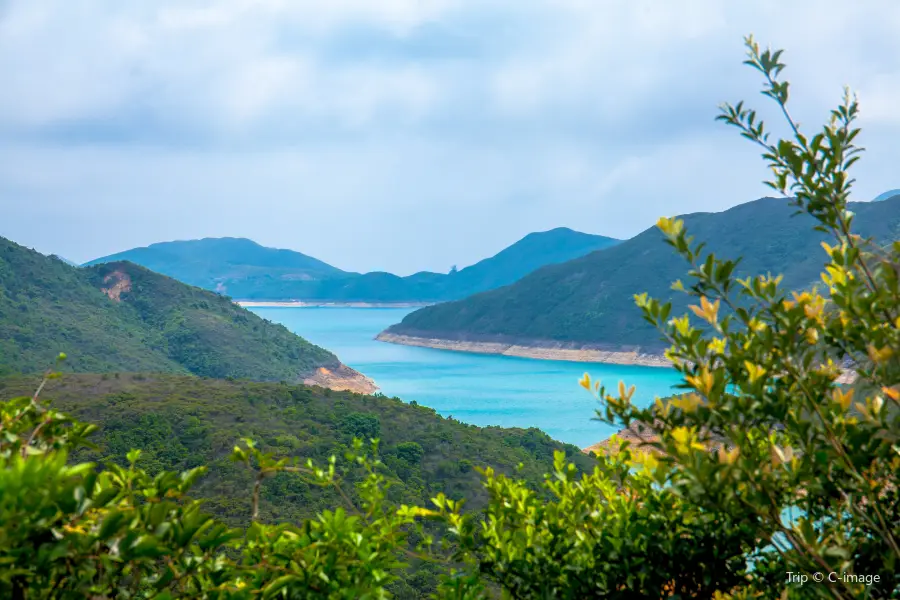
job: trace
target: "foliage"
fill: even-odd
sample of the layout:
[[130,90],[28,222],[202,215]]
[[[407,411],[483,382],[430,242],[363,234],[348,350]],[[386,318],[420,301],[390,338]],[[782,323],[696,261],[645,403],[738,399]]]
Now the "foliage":
[[[80,269],[0,238],[0,374],[41,372],[60,350],[73,355],[69,369],[82,372],[129,371],[175,372],[217,377],[245,377],[260,380],[299,380],[321,367],[336,368],[341,364],[333,354],[311,344],[280,325],[273,324],[236,305],[227,298],[183,284],[129,263],[114,263]],[[114,301],[100,290],[114,286],[121,281],[120,301]]]
[[473,570],[496,582],[514,598],[661,598],[665,597],[710,598],[715,592],[732,588],[744,581],[746,568],[745,546],[753,541],[753,528],[747,524],[708,514],[657,485],[653,459],[644,467],[636,468],[630,452],[626,449],[612,457],[601,457],[591,474],[581,474],[558,453],[553,470],[544,483],[552,498],[549,502],[518,481],[486,471],[486,483],[491,501],[477,527],[468,516],[449,511],[447,517],[462,544],[460,554]]
[[223,238],[161,243],[94,260],[89,265],[127,260],[187,283],[210,290],[226,292],[233,297],[245,299],[392,302],[420,302],[453,299],[510,284],[529,273],[546,265],[564,262],[615,244],[618,240],[602,236],[576,232],[566,228],[558,228],[549,231],[530,234],[493,256],[461,270],[449,274],[421,272],[403,278],[383,271],[361,274],[344,272],[312,258],[293,251],[265,248],[247,239]]
[[[900,241],[884,246],[853,232],[858,221],[847,202],[853,181],[848,170],[859,158],[856,99],[848,93],[820,132],[804,135],[788,110],[788,83],[781,80],[781,51],[763,51],[748,37],[749,64],[765,77],[764,94],[776,102],[792,134],[775,142],[755,111],[742,104],[724,106],[720,119],[762,148],[774,178],[767,184],[789,198],[790,205],[814,218],[817,229],[835,240],[822,244],[827,262],[821,278],[828,295],[815,290],[789,294],[778,276],[735,277],[739,262],[719,258],[689,236],[683,220],[661,219],[659,225],[669,244],[688,262],[690,282],[673,285],[700,302],[689,307],[698,320],[692,323],[689,315],[671,318],[672,305],[642,295],[637,298],[647,320],[662,330],[671,344],[668,354],[684,377],[685,394],[674,401],[646,409],[634,408],[627,393],[611,394],[598,385],[598,395],[605,400],[604,420],[651,423],[658,439],[649,444],[663,454],[656,472],[683,500],[723,519],[743,517],[755,524],[757,541],[752,550],[758,566],[745,593],[766,597],[900,597],[900,360],[900,287],[898,283]],[[859,378],[852,389],[836,385],[841,360],[850,360]],[[822,584],[801,586],[787,582],[787,572],[811,576],[818,572],[826,576]],[[724,442],[712,453],[706,449],[715,441]]]
[[[404,507],[385,512],[386,480],[378,471],[379,462],[357,439],[345,460],[362,468],[364,477],[358,486],[359,508],[348,501],[349,509],[326,510],[302,524],[265,525],[257,521],[261,480],[288,471],[313,485],[341,489],[334,459],[323,468],[308,460],[304,466],[260,452],[250,440],[234,448],[231,459],[248,465],[256,475],[252,496],[252,524],[244,531],[231,529],[201,511],[200,503],[184,495],[205,470],[204,466],[180,474],[165,471],[153,476],[136,466],[141,451],[129,451],[127,467],[112,464],[101,473],[91,463],[67,464],[67,451],[76,446],[91,429],[41,405],[37,394],[0,405],[3,429],[0,441],[0,596],[14,598],[266,598],[386,598],[386,586],[395,579],[399,552],[421,509]],[[429,543],[428,535],[419,534],[424,546]]]
[[[206,464],[211,472],[194,487],[199,496],[207,499],[207,508],[232,525],[246,525],[249,513],[240,491],[251,485],[247,472],[233,467],[227,459],[235,440],[252,437],[260,450],[293,459],[301,456],[322,463],[349,450],[353,438],[380,438],[384,475],[393,483],[389,493],[393,502],[424,503],[441,491],[454,498],[467,498],[471,507],[484,506],[487,495],[476,472],[464,472],[455,466],[458,461],[470,460],[476,468],[490,467],[509,475],[516,473],[536,488],[552,463],[553,451],[562,451],[582,470],[589,470],[593,462],[576,447],[555,442],[541,431],[467,425],[438,415],[433,409],[408,405],[398,399],[332,391],[329,397],[321,387],[221,380],[157,374],[119,375],[68,374],[48,384],[43,393],[56,409],[84,421],[104,425],[90,438],[96,449],[78,451],[76,458],[105,464],[112,461],[124,466],[125,453],[134,448],[142,449],[141,465],[152,474],[165,470],[185,470]],[[264,519],[297,521],[333,506],[338,499],[333,493],[306,485],[291,478],[278,476],[268,480],[259,506]],[[0,378],[0,392],[5,398],[30,393],[33,377]],[[453,461],[453,470],[439,468],[446,461]],[[421,452],[418,461],[410,461],[417,449]]]
[[[96,448],[72,450],[72,460],[127,468],[126,454],[135,447],[142,450],[138,465],[153,478],[163,472],[208,468],[208,472],[191,487],[192,497],[204,500],[203,508],[229,527],[247,527],[250,521],[252,473],[228,460],[236,439],[254,438],[258,450],[292,460],[303,458],[323,465],[351,450],[353,435],[378,433],[381,451],[379,473],[389,485],[386,491],[390,505],[426,505],[440,493],[455,499],[467,498],[467,506],[476,511],[486,505],[487,493],[475,468],[493,467],[496,471],[521,478],[537,490],[555,451],[561,451],[583,471],[591,469],[592,461],[574,446],[559,444],[540,431],[492,427],[480,428],[437,416],[435,410],[380,396],[362,396],[348,392],[332,392],[327,397],[323,388],[236,380],[232,381],[157,374],[68,374],[47,384],[43,394],[55,409],[87,422],[102,424],[89,438]],[[300,523],[346,503],[333,486],[320,487],[287,472],[268,475],[261,487],[258,506],[261,523]],[[420,598],[437,589],[439,570],[424,569],[416,558],[409,574],[398,568],[399,579],[388,586],[400,598]],[[36,381],[31,377],[0,378],[0,395],[8,398],[30,393]],[[361,500],[354,485],[360,479],[359,469],[347,471],[345,493],[357,507]],[[362,424],[361,428],[348,428],[348,423]],[[469,464],[467,469],[458,468],[457,463]]]
[[[669,595],[673,592],[702,594],[742,580],[748,527],[708,516],[683,504],[675,495],[655,485],[652,467],[635,472],[627,452],[614,459],[604,459],[587,475],[556,450],[554,471],[541,488],[530,485],[525,463],[515,470],[517,479],[485,467],[486,512],[461,514],[463,504],[438,491],[431,499],[434,509],[391,501],[397,478],[377,456],[377,441],[368,452],[358,437],[343,449],[345,461],[276,456],[248,438],[230,450],[230,460],[245,466],[243,484],[231,492],[247,503],[250,523],[238,530],[202,511],[200,502],[187,495],[208,469],[203,465],[182,473],[144,470],[141,451],[129,451],[125,465],[111,461],[103,472],[92,463],[66,460],[96,430],[50,408],[35,394],[0,404],[0,564],[0,594],[14,598],[92,597],[199,598],[386,598],[392,588],[402,597],[486,598],[499,586],[514,597],[581,597],[601,593],[613,597]],[[331,505],[306,518],[274,519],[266,506],[267,488],[284,478],[332,492]],[[428,458],[419,442],[396,443],[397,455],[408,464]],[[490,427],[478,436],[503,441],[496,446],[509,449],[510,432]],[[138,391],[116,393],[112,410],[120,411]],[[491,445],[471,446],[472,456],[484,457]],[[207,478],[222,477],[221,466],[213,462]],[[475,429],[447,420],[449,431]],[[579,453],[568,459],[585,464],[590,459]],[[428,413],[428,409],[405,407],[405,412]],[[99,387],[92,379],[79,392]],[[201,381],[185,377],[175,384]],[[412,562],[420,568],[403,571]],[[265,384],[245,384],[257,390]],[[354,492],[344,485],[355,481]]]
[[375,416],[357,412],[353,412],[344,417],[341,423],[341,429],[346,433],[354,437],[358,437],[364,439],[378,438],[380,433],[380,420]]
[[[633,295],[642,292],[673,304],[674,311],[687,310],[687,300],[669,290],[669,283],[683,274],[682,260],[662,243],[664,237],[655,226],[617,245],[559,265],[543,268],[508,286],[457,301],[421,308],[387,330],[394,333],[436,338],[527,344],[568,343],[608,350],[620,350],[662,354],[666,347],[655,327],[633,317]],[[792,208],[781,199],[764,198],[717,213],[697,213],[680,217],[687,228],[713,252],[729,252],[744,258],[733,273],[739,278],[768,272],[784,274],[783,284],[792,289],[805,288],[816,281],[821,270],[819,246],[827,234],[813,230],[814,220],[806,214],[791,220]],[[900,196],[878,203],[853,203],[850,208],[856,213],[855,226],[860,234],[887,241],[900,240]]]

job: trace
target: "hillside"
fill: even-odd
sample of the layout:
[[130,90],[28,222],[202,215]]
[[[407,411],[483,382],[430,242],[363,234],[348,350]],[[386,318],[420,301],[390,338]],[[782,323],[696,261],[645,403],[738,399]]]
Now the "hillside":
[[341,364],[333,354],[300,338],[280,325],[273,324],[237,306],[224,297],[193,287],[127,262],[118,262],[77,269],[54,257],[48,257],[0,237],[0,373],[25,373],[43,371],[61,351],[68,354],[67,369],[79,372],[140,371],[187,373],[210,377],[240,377],[253,379],[298,381],[317,377],[320,368],[362,378]]
[[[663,240],[661,233],[654,227],[618,245],[560,265],[544,267],[508,287],[417,310],[379,336],[386,341],[435,345],[439,339],[463,349],[477,349],[471,342],[496,345],[496,349],[486,345],[481,351],[523,346],[558,347],[622,352],[657,353],[664,348],[655,329],[643,321],[632,297],[636,293],[644,292],[661,299],[673,299],[675,315],[686,311],[685,295],[672,293],[670,283],[685,276],[688,267]],[[719,213],[699,213],[683,216],[687,230],[720,256],[745,257],[738,270],[740,276],[770,272],[783,274],[786,285],[800,288],[817,282],[825,258],[819,243],[826,235],[812,230],[813,220],[806,214],[790,217],[795,210],[782,199],[763,198]],[[854,222],[856,232],[882,240],[900,239],[900,195],[881,202],[850,204],[857,216]]]
[[567,228],[559,228],[548,231],[532,233],[493,256],[451,274],[423,272],[404,277],[385,272],[349,273],[297,252],[265,248],[249,240],[227,238],[161,243],[94,260],[88,265],[120,260],[128,260],[184,282],[245,300],[296,300],[334,302],[426,302],[455,299],[510,284],[536,269],[546,265],[560,263],[615,244],[619,241],[603,236],[580,233]]
[[[486,492],[476,468],[490,466],[499,472],[517,476],[537,486],[552,467],[553,451],[564,450],[571,462],[588,471],[594,463],[574,446],[557,443],[537,429],[478,428],[436,415],[435,410],[380,396],[366,396],[311,387],[241,381],[213,380],[171,375],[68,375],[49,383],[43,396],[57,409],[102,427],[92,439],[99,448],[75,459],[125,463],[125,454],[134,447],[143,449],[140,465],[154,472],[161,469],[180,470],[204,464],[210,468],[193,493],[206,501],[203,506],[236,527],[249,522],[252,476],[249,470],[228,460],[232,448],[242,437],[252,437],[264,451],[326,463],[330,455],[342,456],[353,436],[379,436],[385,476],[390,480],[389,497],[393,502],[426,505],[440,491],[455,499],[466,497],[468,506],[476,510],[485,504]],[[297,475],[283,474],[267,479],[262,488],[260,516],[264,522],[300,521],[322,510],[333,510],[343,502],[334,491],[305,483]],[[437,579],[427,565],[413,571],[393,588],[399,598],[423,598],[434,589]],[[37,377],[0,378],[0,400],[34,392]],[[354,498],[352,473],[344,490]]]

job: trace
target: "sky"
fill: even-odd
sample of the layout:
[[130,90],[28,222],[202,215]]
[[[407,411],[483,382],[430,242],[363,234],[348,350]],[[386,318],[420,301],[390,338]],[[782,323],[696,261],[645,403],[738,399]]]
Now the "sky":
[[756,0],[313,0],[0,0],[0,236],[79,262],[158,241],[226,236],[247,237],[265,245],[295,249],[349,271],[444,271],[490,256],[528,233],[561,226],[621,238],[632,237],[665,215],[722,210],[764,195],[767,171],[758,151],[732,129],[714,120],[721,102],[747,100],[783,134],[771,103],[759,95],[760,76],[744,65],[743,35],[751,33],[763,44],[784,48],[794,116],[811,128],[822,125],[847,84],[860,95],[865,156],[856,169],[856,199],[867,200],[900,185],[900,110],[900,1]]

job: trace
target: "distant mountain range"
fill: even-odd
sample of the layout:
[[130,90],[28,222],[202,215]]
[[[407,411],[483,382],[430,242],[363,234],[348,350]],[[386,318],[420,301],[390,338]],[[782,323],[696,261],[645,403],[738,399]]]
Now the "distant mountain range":
[[567,228],[557,228],[549,231],[532,233],[495,255],[464,269],[447,274],[423,272],[404,277],[385,272],[357,273],[347,272],[296,251],[267,248],[245,238],[207,238],[198,240],[165,242],[126,251],[90,261],[86,266],[118,261],[130,261],[183,282],[245,300],[282,300],[378,302],[432,302],[456,299],[510,284],[538,268],[567,261],[616,244],[620,241],[608,237],[577,232]]
[[[685,313],[687,295],[670,291],[671,282],[686,276],[687,264],[662,240],[662,234],[654,227],[622,243],[562,264],[541,268],[512,285],[456,301],[418,309],[385,333],[426,339],[541,345],[553,344],[603,350],[632,351],[651,354],[665,349],[656,330],[643,320],[632,296],[643,291],[661,300],[673,299],[673,314]],[[795,210],[783,199],[764,198],[717,213],[696,213],[682,217],[690,234],[708,243],[708,249],[723,257],[744,257],[737,273],[740,277],[770,272],[784,274],[784,284],[798,289],[816,283],[826,258],[819,244],[827,236],[813,230],[813,219],[806,214],[790,217]],[[884,241],[900,239],[900,194],[883,201],[851,203],[850,209],[856,213],[854,228],[857,233]]]
[[129,262],[113,262],[76,269],[55,257],[49,257],[0,237],[0,374],[41,372],[51,365],[60,351],[68,354],[67,369],[80,372],[145,371],[296,382],[318,377],[323,367],[330,373],[358,377],[331,353],[213,293],[182,283]]

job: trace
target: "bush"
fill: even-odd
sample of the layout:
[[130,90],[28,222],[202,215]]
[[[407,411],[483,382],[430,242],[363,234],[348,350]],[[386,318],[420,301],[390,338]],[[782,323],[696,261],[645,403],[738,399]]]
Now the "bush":
[[[690,283],[672,286],[699,300],[690,314],[670,319],[671,305],[642,296],[637,299],[646,319],[660,328],[671,345],[668,355],[683,375],[685,394],[645,410],[634,408],[623,385],[617,395],[595,388],[606,405],[600,417],[610,422],[651,424],[656,437],[648,444],[662,457],[653,473],[684,501],[722,519],[741,519],[755,527],[755,542],[746,549],[758,564],[745,593],[838,598],[900,596],[900,360],[900,241],[883,247],[852,233],[853,215],[846,207],[852,184],[849,169],[859,157],[856,100],[848,92],[820,133],[803,134],[788,112],[788,83],[781,81],[781,52],[763,51],[748,37],[749,64],[764,76],[764,93],[778,104],[793,136],[773,143],[756,113],[740,104],[724,106],[720,119],[762,148],[774,178],[766,184],[789,198],[799,212],[813,217],[817,229],[832,235],[833,244],[823,243],[825,294],[815,288],[788,293],[772,275],[734,281],[735,260],[720,259],[696,244],[678,220],[662,219],[658,226],[689,267]],[[800,575],[825,574],[822,584],[802,588],[787,582],[786,572]],[[845,366],[856,379],[851,385],[838,383]]]
[[349,414],[342,419],[340,427],[343,432],[351,436],[366,439],[373,439],[378,438],[380,431],[380,422],[377,416],[363,413],[355,412]]
[[424,451],[421,445],[415,442],[404,442],[396,445],[396,452],[398,457],[404,460],[411,465],[418,464],[424,455]]

